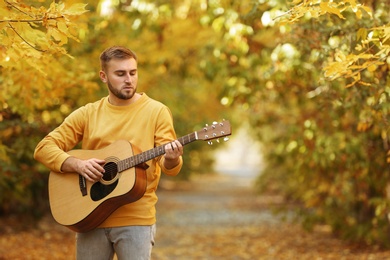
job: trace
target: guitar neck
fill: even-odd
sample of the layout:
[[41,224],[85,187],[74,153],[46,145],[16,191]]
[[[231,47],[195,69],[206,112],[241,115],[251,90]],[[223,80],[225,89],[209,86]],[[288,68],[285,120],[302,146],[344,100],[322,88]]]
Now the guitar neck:
[[[162,145],[146,151],[130,157],[119,161],[117,163],[118,168],[118,172],[121,172],[136,166],[150,160],[159,156],[165,154],[165,145]],[[192,133],[187,135],[179,138],[177,139],[183,146],[197,140],[197,136],[195,131]]]

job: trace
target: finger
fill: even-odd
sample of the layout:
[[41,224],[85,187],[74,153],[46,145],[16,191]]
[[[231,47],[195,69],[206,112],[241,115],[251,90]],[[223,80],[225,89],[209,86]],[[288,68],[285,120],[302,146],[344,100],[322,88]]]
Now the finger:
[[87,173],[89,172],[84,172],[86,173],[81,174],[85,179],[91,182],[95,182],[93,178],[91,178],[89,174]]
[[182,147],[181,143],[177,140],[173,140],[175,141],[171,142],[171,145],[173,149],[180,149]]
[[183,147],[181,143],[177,140],[176,140],[173,142],[175,146],[175,151],[176,151],[180,154],[184,153],[183,152]]
[[104,166],[106,162],[104,161],[106,160],[101,160],[93,158],[94,159],[90,159],[90,162],[93,167],[97,169],[101,172],[105,171],[104,170],[103,166]]
[[173,149],[172,143],[167,143],[169,144],[165,145],[165,151],[168,152],[172,151]]
[[103,175],[99,169],[96,169],[95,166],[101,167],[101,166],[97,164],[93,165],[93,163],[89,164],[87,164],[84,171],[85,175],[84,175],[88,180],[92,181],[96,181],[100,180],[103,176]]
[[92,179],[93,182],[101,181],[99,180],[104,176],[100,174],[101,173],[97,174],[90,172],[92,173],[88,176]]
[[93,169],[92,167],[93,172],[97,174],[102,175],[102,173],[106,172],[105,171],[104,166],[103,168],[100,164],[93,162],[92,165]]
[[183,151],[183,147],[181,143],[178,141],[176,141],[177,146],[179,151],[182,152]]

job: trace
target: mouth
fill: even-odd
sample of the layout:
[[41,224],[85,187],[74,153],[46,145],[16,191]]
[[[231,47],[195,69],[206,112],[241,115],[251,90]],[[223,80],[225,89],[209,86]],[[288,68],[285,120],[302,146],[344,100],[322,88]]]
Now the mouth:
[[130,91],[134,89],[133,88],[129,86],[124,86],[126,87],[121,88],[126,91]]

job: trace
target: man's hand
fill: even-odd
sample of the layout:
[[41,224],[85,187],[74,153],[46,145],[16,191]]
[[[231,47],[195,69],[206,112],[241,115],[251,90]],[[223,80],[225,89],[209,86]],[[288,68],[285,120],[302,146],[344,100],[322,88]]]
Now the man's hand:
[[90,181],[91,182],[98,182],[102,178],[105,171],[103,167],[106,161],[94,158],[86,160],[82,160],[74,157],[70,157],[63,163],[62,168],[61,168],[63,172],[75,172],[86,178],[86,180]]
[[174,141],[165,145],[165,158],[164,165],[167,169],[171,169],[178,165],[180,162],[180,156],[184,155],[183,154],[183,147],[181,143],[177,140],[174,140]]

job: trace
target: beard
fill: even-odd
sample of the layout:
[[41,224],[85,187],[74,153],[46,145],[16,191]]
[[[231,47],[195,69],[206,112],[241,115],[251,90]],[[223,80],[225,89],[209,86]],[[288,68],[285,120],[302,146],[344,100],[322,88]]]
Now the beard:
[[109,80],[107,80],[107,85],[109,89],[118,99],[127,100],[132,98],[136,92],[136,88],[134,88],[134,90],[123,92],[120,90],[114,88]]

